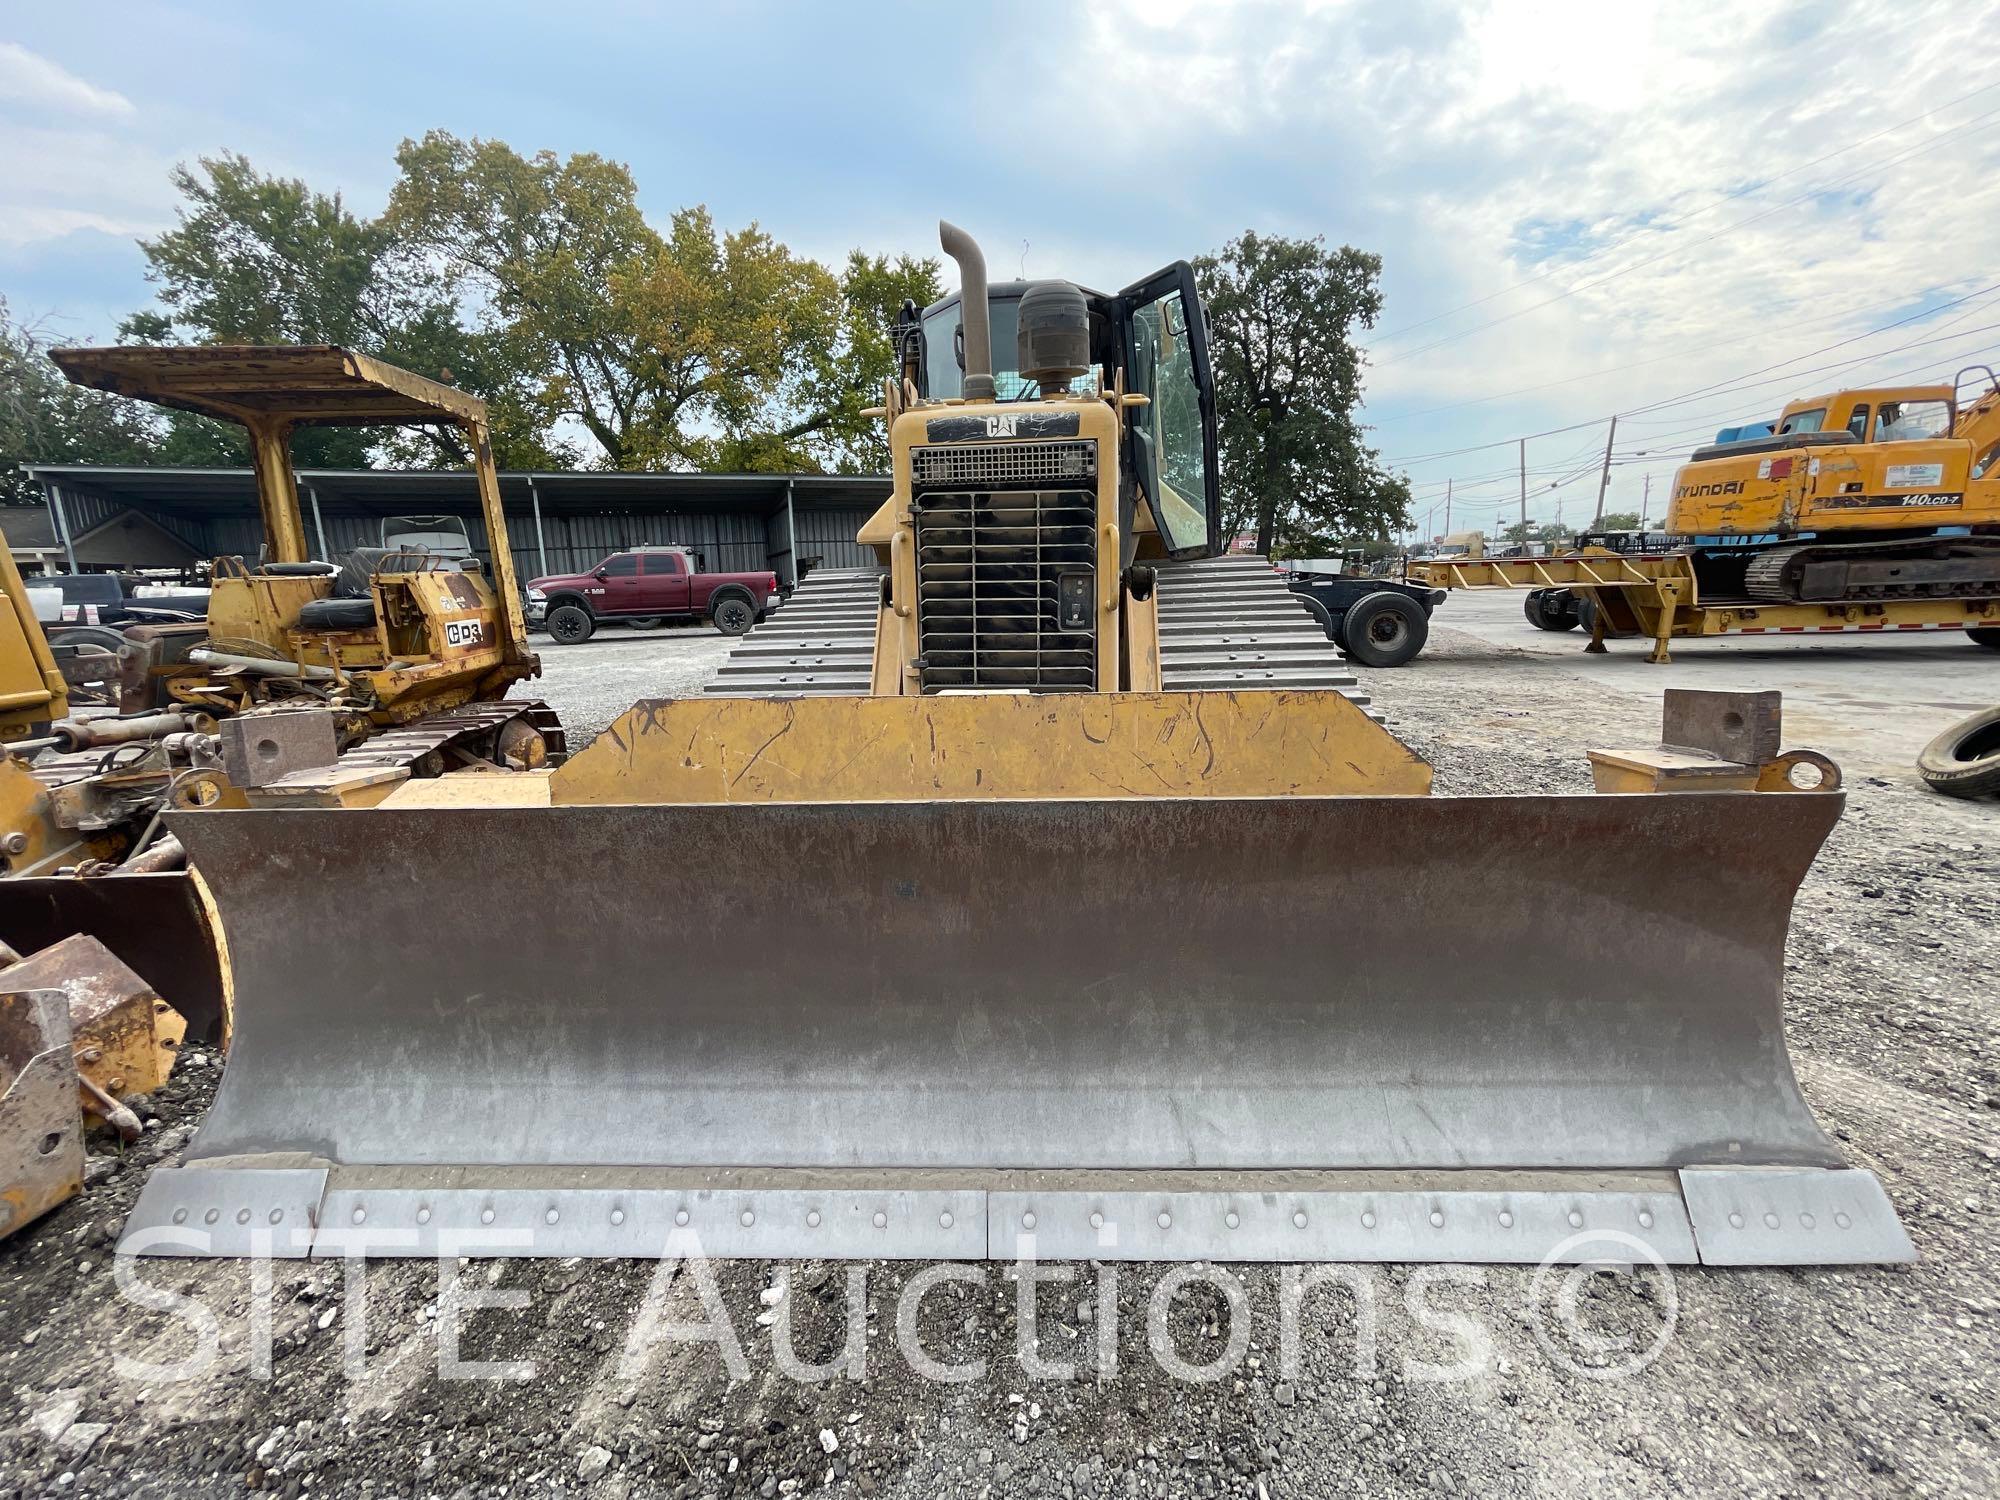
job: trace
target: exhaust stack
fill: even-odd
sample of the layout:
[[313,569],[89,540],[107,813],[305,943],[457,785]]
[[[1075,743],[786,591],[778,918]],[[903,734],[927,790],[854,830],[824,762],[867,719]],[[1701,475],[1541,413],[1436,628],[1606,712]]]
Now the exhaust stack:
[[941,219],[939,228],[941,248],[956,262],[960,270],[965,377],[962,392],[968,401],[994,400],[997,392],[993,375],[987,272],[982,252],[968,233]]

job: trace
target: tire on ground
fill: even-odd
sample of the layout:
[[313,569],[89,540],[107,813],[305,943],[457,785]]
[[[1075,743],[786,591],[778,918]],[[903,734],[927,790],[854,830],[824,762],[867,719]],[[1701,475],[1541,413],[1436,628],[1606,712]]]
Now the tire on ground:
[[740,636],[750,630],[756,621],[756,610],[749,600],[737,594],[729,594],[711,603],[711,619],[716,629],[725,636]]
[[2000,650],[2000,627],[1971,627],[1966,633],[1969,639],[1982,646],[1992,649]]
[[1957,797],[2000,796],[2000,706],[1968,717],[1935,738],[1918,754],[1917,767],[1922,779],[1932,790]]
[[1420,652],[1428,637],[1428,619],[1420,603],[1399,592],[1385,590],[1367,595],[1349,608],[1342,623],[1342,648],[1350,659],[1370,668],[1392,668],[1406,663]]
[[1542,616],[1541,627],[1547,630],[1559,632],[1577,628],[1580,622],[1576,596],[1568,590],[1559,588],[1542,591],[1538,604]]
[[589,611],[576,604],[566,604],[557,607],[549,612],[546,623],[547,630],[553,641],[562,644],[578,644],[588,641],[594,633],[595,623]]

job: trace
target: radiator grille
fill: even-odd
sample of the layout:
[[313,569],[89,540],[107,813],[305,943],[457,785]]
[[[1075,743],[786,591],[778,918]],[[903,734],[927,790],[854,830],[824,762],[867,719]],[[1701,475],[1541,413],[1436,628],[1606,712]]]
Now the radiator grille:
[[947,485],[1058,484],[1096,477],[1096,444],[1091,441],[1058,442],[1006,441],[986,444],[920,446],[912,449],[913,483],[918,486]]
[[[1087,598],[1095,599],[1095,489],[1021,489],[992,491],[968,490],[924,493],[915,504],[922,681],[925,692],[959,688],[1023,688],[1040,691],[1089,691],[1095,688],[1096,611],[1093,605],[1087,629],[1062,631],[1058,611],[1058,578],[1079,572],[1092,579]],[[994,445],[995,453],[1082,445],[1040,445]]]

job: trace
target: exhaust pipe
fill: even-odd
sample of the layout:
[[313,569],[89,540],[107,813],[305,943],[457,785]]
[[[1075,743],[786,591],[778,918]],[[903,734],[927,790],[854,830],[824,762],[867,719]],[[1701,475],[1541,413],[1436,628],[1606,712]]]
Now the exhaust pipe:
[[941,248],[957,263],[960,271],[965,374],[962,393],[968,401],[992,401],[997,394],[992,365],[987,273],[983,254],[968,233],[941,219],[939,227]]

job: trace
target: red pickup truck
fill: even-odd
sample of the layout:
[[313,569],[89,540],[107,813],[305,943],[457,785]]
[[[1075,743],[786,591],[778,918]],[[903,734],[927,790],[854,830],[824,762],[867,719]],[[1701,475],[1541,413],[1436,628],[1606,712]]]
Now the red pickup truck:
[[724,635],[741,636],[781,602],[776,573],[705,573],[697,571],[692,552],[682,547],[645,547],[612,554],[587,573],[533,578],[526,586],[526,610],[529,626],[546,630],[554,642],[571,645],[589,640],[601,622],[616,621],[649,628],[671,620],[707,619]]

